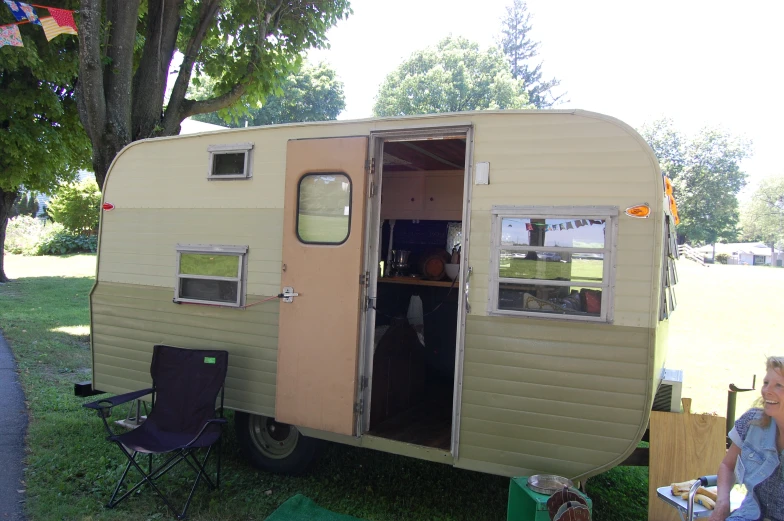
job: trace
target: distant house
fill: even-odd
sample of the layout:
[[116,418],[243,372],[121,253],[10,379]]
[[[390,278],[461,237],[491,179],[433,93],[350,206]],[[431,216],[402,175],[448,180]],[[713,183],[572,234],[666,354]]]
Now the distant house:
[[[180,135],[201,133],[226,129],[226,127],[198,121],[187,118],[181,124]],[[37,199],[39,209],[36,217],[41,218],[46,216],[45,212],[50,196],[43,194],[38,194]],[[77,182],[81,182],[87,179],[95,179],[94,173],[86,170],[80,170],[77,175]]]
[[[772,252],[770,246],[760,242],[752,242],[748,243],[719,243],[715,244],[715,248],[716,254],[728,254],[728,264],[747,265],[773,265],[782,266],[784,259],[784,251],[776,249]],[[707,245],[696,249],[707,258],[712,258],[713,254],[713,245]]]

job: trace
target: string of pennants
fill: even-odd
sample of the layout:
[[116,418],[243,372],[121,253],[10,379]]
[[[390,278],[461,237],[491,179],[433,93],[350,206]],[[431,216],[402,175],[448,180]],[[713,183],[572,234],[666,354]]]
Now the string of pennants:
[[578,219],[573,221],[568,221],[564,223],[553,224],[537,223],[526,223],[525,227],[527,231],[532,231],[536,228],[548,231],[567,230],[593,225],[601,225],[605,222],[601,220]]
[[[7,45],[19,47],[24,47],[18,26],[29,23],[40,26],[43,30],[48,41],[61,34],[69,34],[78,35],[77,27],[73,17],[73,11],[34,4],[29,4],[13,0],[3,0],[17,21],[11,24],[0,26],[0,47]],[[47,10],[50,16],[39,17],[35,8]]]

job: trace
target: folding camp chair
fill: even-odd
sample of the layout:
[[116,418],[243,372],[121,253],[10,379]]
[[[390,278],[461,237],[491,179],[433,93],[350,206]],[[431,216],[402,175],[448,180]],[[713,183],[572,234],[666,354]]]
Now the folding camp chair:
[[[150,370],[153,384],[151,388],[103,399],[83,405],[98,412],[109,435],[107,440],[115,443],[129,460],[107,506],[111,509],[143,485],[148,484],[161,498],[178,519],[184,519],[195,490],[202,478],[212,490],[218,488],[220,483],[220,442],[222,427],[226,422],[223,416],[223,389],[228,363],[227,351],[185,349],[155,344]],[[156,484],[156,480],[184,460],[197,475],[181,513],[178,512]],[[152,394],[152,408],[146,420],[133,430],[119,434],[113,432],[107,421],[113,407]],[[116,499],[131,466],[142,474],[142,480]],[[214,484],[206,472],[205,468],[213,446],[218,443],[217,469]],[[169,458],[153,469],[153,455],[168,454]],[[149,454],[147,473],[137,460],[139,454]],[[199,448],[207,450],[201,462],[195,455]],[[220,392],[220,407],[216,416],[216,401]]]

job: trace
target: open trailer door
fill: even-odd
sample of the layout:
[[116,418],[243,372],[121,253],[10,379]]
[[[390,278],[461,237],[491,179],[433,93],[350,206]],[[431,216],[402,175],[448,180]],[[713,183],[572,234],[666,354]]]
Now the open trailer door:
[[287,146],[282,265],[282,291],[285,295],[280,306],[276,398],[276,419],[284,423],[347,435],[354,435],[360,308],[363,286],[360,282],[363,258],[366,187],[365,165],[368,146],[367,137],[291,140]]

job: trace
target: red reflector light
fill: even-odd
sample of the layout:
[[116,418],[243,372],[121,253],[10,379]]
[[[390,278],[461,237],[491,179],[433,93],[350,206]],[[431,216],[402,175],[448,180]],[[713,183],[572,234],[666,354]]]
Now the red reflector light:
[[103,203],[102,208],[105,211],[109,211],[113,209],[114,209],[114,205],[111,203]]

